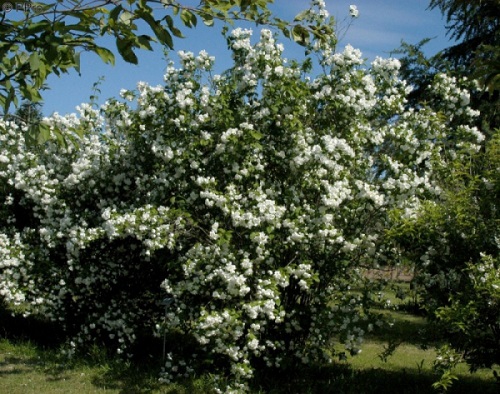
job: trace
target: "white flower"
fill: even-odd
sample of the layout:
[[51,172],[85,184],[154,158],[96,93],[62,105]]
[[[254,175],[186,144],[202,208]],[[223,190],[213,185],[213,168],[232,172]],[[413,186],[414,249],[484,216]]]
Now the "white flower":
[[349,8],[349,12],[351,16],[351,17],[356,18],[359,16],[359,10],[358,10],[356,5],[350,5]]
[[253,350],[257,349],[258,345],[259,345],[259,341],[255,338],[251,340],[247,345],[250,350]]

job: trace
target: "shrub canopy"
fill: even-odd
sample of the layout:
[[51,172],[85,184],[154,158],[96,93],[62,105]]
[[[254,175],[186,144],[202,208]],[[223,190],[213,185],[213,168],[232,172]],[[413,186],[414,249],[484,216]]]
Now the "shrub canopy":
[[[269,30],[263,30],[257,43],[251,44],[251,30],[235,29],[228,38],[235,65],[220,76],[210,74],[214,59],[206,53],[179,52],[181,67],[168,66],[163,87],[139,83],[136,91],[121,91],[122,100],[111,100],[98,110],[82,103],[78,115],[54,116],[43,120],[50,130],[59,130],[76,142],[65,146],[49,141],[40,152],[29,151],[19,126],[11,122],[0,122],[0,218],[0,293],[6,302],[26,306],[26,313],[40,313],[66,327],[75,350],[97,340],[122,353],[128,353],[137,336],[154,331],[182,335],[197,355],[180,360],[173,343],[163,378],[167,380],[192,372],[207,359],[227,366],[238,390],[259,366],[282,367],[296,360],[307,362],[332,358],[331,338],[336,338],[353,354],[357,353],[365,333],[381,322],[370,314],[370,288],[362,270],[393,262],[400,254],[385,235],[395,217],[414,217],[423,199],[433,199],[441,193],[438,176],[449,160],[466,158],[478,149],[481,133],[466,124],[476,114],[468,108],[468,93],[444,75],[436,78],[435,101],[416,109],[405,105],[409,88],[398,76],[399,61],[379,58],[365,68],[360,52],[349,46],[338,54],[324,41],[311,42],[309,50],[317,56],[324,73],[312,78],[307,63],[288,62],[282,55],[283,49]],[[327,12],[320,7],[301,17],[327,25]],[[168,296],[170,305],[164,320],[161,301]]]

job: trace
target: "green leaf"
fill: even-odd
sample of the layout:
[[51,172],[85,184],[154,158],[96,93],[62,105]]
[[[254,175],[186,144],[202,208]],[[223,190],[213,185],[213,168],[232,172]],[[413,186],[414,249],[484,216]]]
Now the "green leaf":
[[34,85],[26,83],[27,82],[23,81],[24,82],[19,84],[19,90],[21,94],[21,96],[31,102],[38,102],[42,99],[38,89]]
[[74,129],[73,128],[73,132],[81,138],[83,138],[83,137],[86,132],[85,128],[81,126],[79,127],[78,127]]
[[17,98],[15,89],[10,80],[7,80],[2,83],[3,87],[3,88],[7,93],[6,95],[2,97],[2,105],[4,112],[4,113],[8,113],[11,102],[12,103],[16,106],[17,106],[18,100]]
[[241,0],[240,4],[240,8],[243,13],[250,5],[251,7],[252,2],[251,0]]
[[171,49],[175,48],[174,47],[173,41],[172,37],[169,32],[164,29],[160,27],[157,27],[159,28],[155,30],[155,34],[161,43],[166,45]]
[[300,25],[295,25],[292,30],[292,36],[293,40],[299,44],[304,46],[308,44],[310,40],[310,38],[309,33],[307,29]]
[[128,11],[125,10],[120,16],[119,18],[121,22],[127,25],[130,25],[132,20],[134,19],[134,15]]
[[149,43],[153,40],[152,39],[150,36],[146,35],[141,35],[137,37],[137,40],[139,44],[140,48],[144,48],[149,50],[151,51],[153,50],[151,44]]
[[148,12],[142,10],[139,14],[140,18],[144,20],[151,28],[161,44],[167,45],[172,50],[174,46],[172,37],[168,31],[160,25],[159,21],[155,20],[152,15]]
[[210,27],[214,25],[214,19],[212,15],[208,14],[202,14],[201,16],[204,24]]
[[72,24],[70,25],[66,25],[57,30],[61,31],[59,32],[73,34],[74,31],[79,31],[87,33],[93,34],[93,32],[90,26],[79,24]]
[[8,96],[3,94],[0,94],[0,106],[2,109],[4,113],[6,113],[8,112],[8,108],[9,106],[7,105],[8,101]]
[[259,140],[263,137],[263,134],[260,132],[256,130],[250,130],[250,134],[254,139]]
[[42,144],[49,140],[50,138],[50,128],[47,124],[43,123],[40,123],[39,126],[38,135],[36,135],[36,139],[38,144]]
[[94,48],[94,52],[107,64],[110,63],[108,64],[114,65],[115,63],[115,57],[113,53],[109,50],[106,48],[100,47],[98,46]]
[[191,27],[196,27],[197,23],[197,19],[194,13],[186,9],[182,9],[181,14],[180,12],[181,19],[186,27],[193,28]]
[[76,52],[73,57],[74,61],[74,67],[76,71],[77,71],[80,76],[81,74],[81,52]]
[[309,14],[309,10],[305,10],[299,13],[299,14],[295,16],[294,21],[297,22],[301,21]]
[[119,37],[118,37],[116,41],[118,51],[124,60],[130,63],[134,64],[138,64],[138,59],[132,48],[133,48],[133,44],[131,40],[129,39],[123,39]]
[[24,36],[35,35],[39,33],[47,31],[49,25],[48,21],[42,21],[37,23],[29,24],[25,27],[23,27],[23,34]]
[[179,38],[184,38],[184,36],[181,31],[177,28],[176,28],[174,24],[173,19],[170,15],[166,15],[164,19],[167,23],[168,28],[172,33],[175,36]]
[[120,13],[123,9],[124,8],[120,5],[118,5],[110,12],[109,17],[111,20],[116,21],[117,21]]
[[31,71],[37,71],[40,67],[40,58],[38,53],[37,52],[33,52],[30,56],[29,58],[29,62]]

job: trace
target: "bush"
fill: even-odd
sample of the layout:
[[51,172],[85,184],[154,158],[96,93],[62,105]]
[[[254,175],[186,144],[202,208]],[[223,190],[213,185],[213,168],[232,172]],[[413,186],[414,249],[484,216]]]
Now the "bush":
[[[172,344],[163,377],[164,381],[190,373],[208,362],[227,367],[237,390],[260,367],[284,368],[296,361],[331,360],[330,342],[336,337],[353,354],[358,352],[364,333],[379,322],[369,314],[369,291],[359,292],[365,282],[362,269],[390,263],[399,253],[385,237],[391,211],[413,218],[422,198],[433,198],[441,191],[436,177],[451,153],[457,158],[477,150],[477,131],[462,124],[457,125],[431,108],[407,108],[405,98],[410,89],[398,77],[398,60],[377,58],[369,68],[364,67],[360,52],[349,46],[341,53],[333,53],[335,36],[329,45],[313,41],[308,49],[318,56],[324,73],[311,79],[307,63],[287,62],[272,33],[264,29],[257,44],[251,45],[251,31],[236,28],[228,38],[235,65],[221,75],[211,76],[212,58],[202,51],[198,56],[180,51],[181,68],[168,67],[165,86],[152,87],[139,82],[137,91],[121,91],[123,101],[111,100],[98,111],[83,104],[79,115],[53,116],[43,121],[53,130],[57,129],[76,142],[63,146],[49,141],[39,153],[27,149],[21,129],[13,123],[1,121],[0,191],[5,204],[1,206],[1,294],[8,303],[29,305],[28,313],[41,313],[60,323],[73,337],[71,344],[77,350],[97,340],[120,353],[126,353],[140,332],[168,332],[175,337],[182,335],[196,354],[183,359]],[[448,94],[440,103],[468,114],[466,104]],[[313,23],[330,24],[321,8],[304,16]],[[165,320],[161,301],[167,296],[171,303]]]
[[443,190],[438,199],[425,202],[413,218],[398,219],[390,232],[408,259],[415,262],[416,268],[415,280],[422,305],[435,328],[449,345],[455,359],[467,362],[472,370],[483,367],[492,367],[500,362],[500,318],[498,306],[498,252],[500,243],[498,202],[500,198],[499,166],[500,162],[500,133],[497,129],[484,144],[483,149],[467,157],[450,157],[449,165],[441,170],[441,186]]
[[443,306],[437,310],[436,315],[439,321],[446,328],[450,341],[456,349],[460,351],[464,358],[471,366],[473,370],[484,367],[490,368],[495,364],[500,365],[499,345],[500,341],[500,269],[499,262],[490,256],[483,255],[479,262],[469,263],[464,271],[470,277],[464,278],[467,283],[461,292],[450,295],[449,305]]

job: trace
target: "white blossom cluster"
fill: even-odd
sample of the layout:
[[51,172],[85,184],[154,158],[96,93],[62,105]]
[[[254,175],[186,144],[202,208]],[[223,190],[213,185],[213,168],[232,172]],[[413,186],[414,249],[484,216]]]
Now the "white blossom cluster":
[[[440,194],[434,170],[446,165],[446,154],[466,155],[480,143],[481,134],[465,122],[455,125],[430,108],[412,109],[406,106],[407,85],[398,78],[399,61],[376,59],[370,67],[363,67],[361,53],[349,46],[340,54],[316,49],[327,72],[314,78],[305,78],[299,66],[282,58],[283,48],[266,29],[255,46],[250,43],[251,31],[238,29],[229,36],[235,66],[222,75],[210,77],[213,58],[203,51],[198,55],[181,51],[181,68],[168,67],[164,87],[138,84],[137,92],[121,91],[126,103],[111,99],[98,113],[83,105],[80,116],[53,116],[44,122],[66,133],[84,132],[75,146],[62,147],[49,141],[44,152],[32,153],[15,123],[0,120],[0,197],[5,201],[0,211],[0,293],[7,302],[30,304],[32,310],[61,323],[73,335],[76,348],[96,339],[114,347],[118,353],[127,353],[138,333],[155,329],[180,332],[196,339],[202,354],[226,358],[238,387],[253,375],[255,360],[261,359],[269,366],[280,367],[285,357],[296,357],[306,363],[324,357],[333,332],[339,335],[349,353],[358,353],[365,333],[374,327],[360,297],[353,291],[360,278],[357,265],[376,265],[391,258],[394,252],[383,239],[393,211],[415,216],[421,199]],[[441,77],[435,89],[462,109],[461,118],[476,115],[467,109],[467,92],[456,87],[457,81]],[[196,371],[194,366],[171,354],[164,375],[165,381]],[[174,301],[163,322],[160,302],[166,295]],[[457,132],[460,137],[452,147],[445,136]],[[316,12],[317,18],[326,18],[325,12]]]

